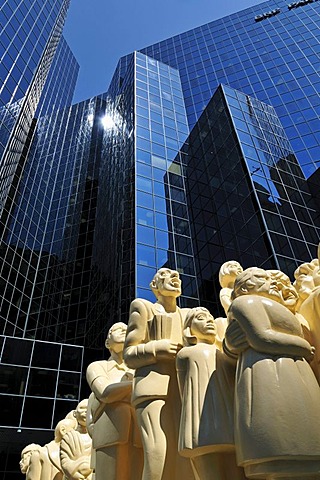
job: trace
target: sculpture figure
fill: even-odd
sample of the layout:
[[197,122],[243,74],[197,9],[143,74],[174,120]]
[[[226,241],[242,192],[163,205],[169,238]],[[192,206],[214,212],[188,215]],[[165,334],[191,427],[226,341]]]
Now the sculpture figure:
[[320,285],[319,264],[319,260],[314,258],[311,262],[307,262],[302,264],[295,270],[294,274],[295,280],[294,285],[297,291],[299,296],[299,300],[297,306],[297,311],[299,311],[303,303],[309,296],[314,289],[315,288]]
[[21,453],[21,459],[19,463],[21,473],[26,475],[26,480],[30,480],[29,471],[30,463],[33,452],[36,452],[42,448],[39,444],[31,443],[24,448]]
[[[227,350],[238,356],[235,398],[235,440],[238,464],[244,467],[247,478],[278,479],[320,479],[320,418],[319,414],[320,390],[312,371],[306,360],[310,360],[314,354],[314,348],[303,337],[300,322],[284,305],[277,284],[266,271],[258,268],[252,268],[246,270],[236,279],[231,306],[228,313],[229,326],[226,332],[225,343]],[[247,345],[238,346],[238,337],[244,334]]]
[[111,356],[109,360],[96,361],[89,365],[86,374],[88,383],[92,391],[89,400],[89,405],[87,419],[88,431],[92,438],[93,453],[92,457],[95,461],[90,465],[94,467],[96,480],[132,480],[141,478],[143,459],[143,454],[140,436],[136,421],[135,411],[131,404],[132,383],[133,373],[125,364],[123,360],[123,350],[127,326],[120,322],[113,325],[109,330],[105,345],[109,349]]
[[234,283],[238,275],[243,272],[242,266],[236,261],[227,261],[220,267],[219,274],[219,281],[221,288],[219,296],[221,304],[224,309],[226,316],[231,303],[231,294],[233,289]]
[[90,466],[90,461],[92,442],[90,437],[87,432],[86,423],[86,419],[88,400],[84,398],[77,406],[75,412],[75,418],[77,421],[77,427],[64,435],[60,444],[60,458],[62,470],[66,478],[70,480],[77,480],[92,479],[92,470]]
[[76,427],[75,419],[63,419],[56,425],[54,439],[50,442],[42,447],[36,449],[32,454],[30,459],[30,463],[27,480],[63,480],[64,476],[62,472],[60,460],[60,443],[64,435]]
[[[219,295],[220,302],[224,310],[226,317],[229,308],[231,304],[231,296],[233,288],[234,283],[236,278],[243,270],[242,266],[236,261],[226,261],[220,268],[219,273],[219,281],[221,288]],[[227,318],[225,317],[216,317],[216,323],[217,327],[216,344],[219,349],[222,350],[222,346],[225,334],[226,329],[228,325]]]
[[188,312],[184,326],[184,338],[188,346],[181,349],[176,357],[179,388],[182,399],[182,409],[179,434],[178,450],[180,454],[190,458],[194,469],[196,478],[202,480],[209,480],[213,478],[217,480],[237,480],[245,478],[243,469],[237,466],[235,457],[233,412],[235,363],[216,347],[215,340],[217,329],[214,319],[207,309],[200,307],[195,307]]
[[299,312],[305,319],[308,322],[309,330],[304,332],[306,338],[311,343],[317,347],[313,358],[310,363],[311,366],[319,384],[320,384],[320,275],[319,260],[313,260],[312,262],[303,264],[295,271],[296,284],[298,288],[298,292],[302,300],[299,306]]
[[157,271],[150,285],[157,299],[154,304],[147,300],[136,298],[131,304],[128,330],[125,343],[124,358],[129,368],[136,369],[133,382],[132,402],[136,409],[138,421],[141,432],[144,456],[143,480],[174,480],[179,477],[192,478],[191,463],[178,455],[177,446],[181,404],[179,394],[175,364],[175,358],[182,345],[182,338],[183,324],[187,311],[178,307],[176,301],[181,293],[181,282],[178,272],[166,268],[162,268]]

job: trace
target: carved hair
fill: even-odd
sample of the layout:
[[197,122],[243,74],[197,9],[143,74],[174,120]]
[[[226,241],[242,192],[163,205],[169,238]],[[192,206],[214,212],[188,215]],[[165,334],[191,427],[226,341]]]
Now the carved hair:
[[256,283],[251,280],[255,273],[264,272],[268,275],[270,275],[266,270],[256,267],[250,267],[245,270],[240,274],[237,277],[235,281],[234,288],[231,294],[231,300],[233,300],[239,296],[246,294],[250,294],[250,290],[251,290],[255,287]]
[[319,269],[319,261],[318,259],[314,259],[310,262],[301,264],[295,271],[294,274],[296,281],[301,273],[301,269],[307,270],[308,273],[312,274],[314,270]]
[[32,451],[41,449],[41,446],[38,444],[32,443],[28,445],[21,451],[21,456],[27,453]]

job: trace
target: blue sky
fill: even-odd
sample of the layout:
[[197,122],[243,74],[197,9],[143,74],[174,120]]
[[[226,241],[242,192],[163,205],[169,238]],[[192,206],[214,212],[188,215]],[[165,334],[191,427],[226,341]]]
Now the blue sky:
[[[80,65],[80,71],[74,99],[77,102],[106,91],[108,87],[119,58],[124,55],[164,39],[254,5],[258,5],[262,0],[125,0],[72,0],[64,31],[65,36]],[[257,8],[258,15],[261,9]]]

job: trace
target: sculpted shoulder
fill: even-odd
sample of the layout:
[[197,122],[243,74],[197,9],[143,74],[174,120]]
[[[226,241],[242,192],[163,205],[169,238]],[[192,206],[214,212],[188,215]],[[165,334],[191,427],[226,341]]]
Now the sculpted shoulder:
[[134,312],[135,311],[139,311],[147,309],[148,310],[152,310],[154,304],[148,300],[140,298],[136,298],[131,302],[130,309],[130,313]]
[[242,295],[233,300],[231,304],[229,312],[234,313],[237,311],[241,311],[250,308],[250,309],[255,307],[263,306],[267,307],[273,305],[279,305],[277,302],[270,298],[271,299],[257,295]]

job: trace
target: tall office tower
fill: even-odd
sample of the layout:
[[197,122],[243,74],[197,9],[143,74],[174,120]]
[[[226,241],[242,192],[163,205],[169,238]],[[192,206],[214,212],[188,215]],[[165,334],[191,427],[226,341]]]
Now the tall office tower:
[[319,167],[320,157],[320,131],[319,112],[320,108],[319,41],[320,2],[312,0],[303,0],[295,2],[284,0],[271,0],[260,4],[157,43],[141,50],[145,54],[179,70],[189,126],[192,128],[220,83],[238,90],[274,107],[304,173],[307,178]]
[[[136,295],[154,300],[148,285],[157,268],[165,266],[178,269],[184,282],[180,306],[207,305],[214,314],[221,313],[218,297],[218,271],[221,263],[232,258],[239,261],[246,267],[256,264],[269,268],[281,268],[291,274],[296,264],[315,256],[319,235],[319,196],[317,184],[319,155],[319,43],[318,39],[319,3],[309,0],[288,3],[284,0],[271,0],[260,5],[208,24],[126,56],[120,60],[109,89],[104,95],[49,115],[39,114],[31,141],[27,143],[22,172],[12,197],[2,217],[3,225],[1,252],[3,275],[1,370],[3,381],[1,387],[0,472],[16,479],[18,447],[35,440],[41,444],[50,439],[55,421],[74,405],[79,397],[78,383],[87,361],[84,357],[91,347],[102,350],[106,330],[117,320],[127,321],[130,302]],[[57,103],[48,90],[44,110]],[[22,111],[18,100],[6,108],[6,112]]]
[[0,9],[0,21],[2,28],[0,39],[1,46],[0,75],[1,86],[0,91],[0,172],[1,176],[0,191],[0,215],[3,211],[18,166],[22,167],[24,160],[33,132],[32,123],[57,46],[60,40],[65,19],[70,0],[59,0],[39,2],[35,0],[17,2],[13,0],[5,0]]

